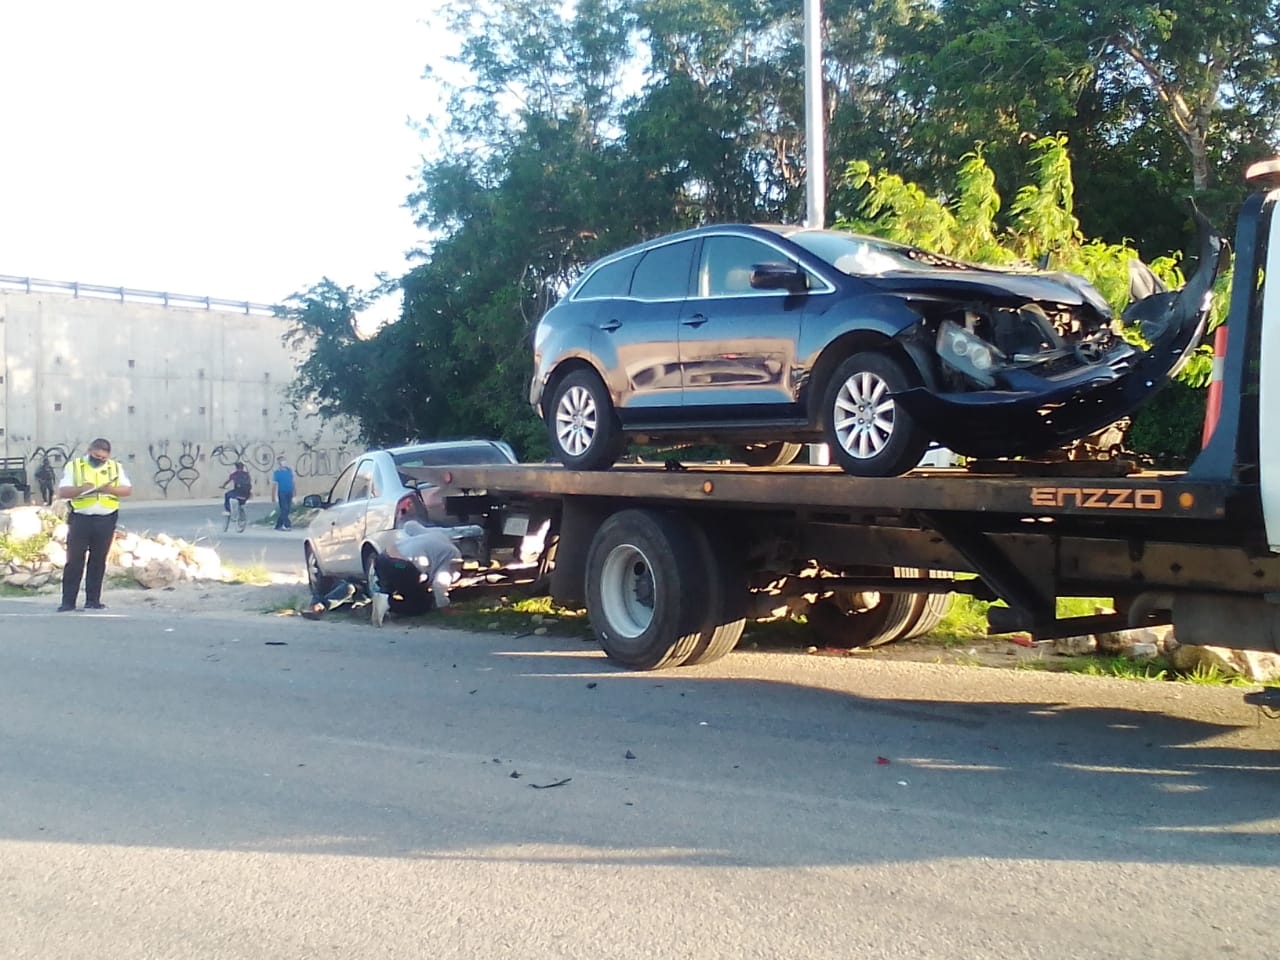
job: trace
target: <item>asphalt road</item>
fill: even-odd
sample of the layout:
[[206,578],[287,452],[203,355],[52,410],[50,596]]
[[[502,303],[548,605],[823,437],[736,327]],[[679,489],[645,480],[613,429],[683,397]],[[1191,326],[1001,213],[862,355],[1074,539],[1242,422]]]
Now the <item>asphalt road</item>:
[[1280,883],[1280,721],[1263,720],[1236,690],[858,659],[736,652],[718,664],[660,674],[622,673],[583,641],[445,630],[429,617],[379,631],[361,622],[210,613],[182,619],[145,609],[58,616],[44,602],[0,598],[0,957],[32,958],[658,958],[1138,958],[1264,957],[1273,954],[1275,892]]
[[203,501],[123,501],[120,512],[120,525],[135,532],[153,534],[159,533],[214,547],[224,563],[243,568],[262,566],[274,574],[305,576],[302,542],[305,536],[305,524],[287,532],[276,531],[265,519],[274,513],[274,503],[264,500],[252,499],[245,505],[249,522],[244,532],[239,534],[233,526],[228,532],[223,530],[222,498]]

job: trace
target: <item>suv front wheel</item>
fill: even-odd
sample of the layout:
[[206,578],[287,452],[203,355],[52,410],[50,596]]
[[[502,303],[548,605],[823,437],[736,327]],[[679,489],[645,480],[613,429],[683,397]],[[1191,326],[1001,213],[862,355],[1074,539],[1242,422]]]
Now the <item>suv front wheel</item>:
[[601,470],[610,468],[621,454],[625,445],[614,409],[604,386],[594,373],[584,370],[577,370],[568,374],[556,385],[546,412],[546,423],[553,457],[570,469]]
[[918,464],[930,441],[906,411],[892,399],[892,395],[914,386],[914,370],[909,372],[898,359],[888,353],[868,351],[850,356],[840,364],[828,385],[824,398],[823,414],[825,435],[832,455],[846,473],[858,476],[877,477],[897,476],[910,470]]

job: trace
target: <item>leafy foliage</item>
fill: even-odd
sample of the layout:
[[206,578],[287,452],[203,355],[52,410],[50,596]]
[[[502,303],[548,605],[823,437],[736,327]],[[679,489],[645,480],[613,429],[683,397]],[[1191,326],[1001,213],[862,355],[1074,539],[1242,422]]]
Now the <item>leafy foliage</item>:
[[[805,142],[803,19],[800,3],[763,0],[458,0],[443,12],[456,44],[451,84],[434,75],[444,109],[421,125],[433,142],[407,206],[428,240],[410,273],[380,286],[404,293],[403,315],[370,338],[361,338],[354,320],[373,295],[325,280],[285,304],[291,337],[313,350],[299,373],[295,396],[314,400],[322,414],[353,416],[369,443],[473,435],[502,435],[527,459],[546,454],[544,430],[526,404],[530,331],[588,261],[638,239],[709,221],[795,221],[804,210]],[[1182,0],[1139,8],[1113,1],[1026,6],[1000,0],[829,0],[823,6],[823,112],[833,217],[952,255],[991,263],[1049,263],[1090,277],[1117,309],[1124,306],[1127,260],[1141,250],[1167,283],[1178,285],[1190,225],[1180,198],[1192,193],[1215,221],[1228,223],[1240,165],[1274,149],[1280,121],[1280,74],[1273,28],[1280,0],[1249,0],[1208,8]],[[1193,382],[1207,376],[1207,350],[1184,374]],[[1020,182],[1006,206],[995,185]]]

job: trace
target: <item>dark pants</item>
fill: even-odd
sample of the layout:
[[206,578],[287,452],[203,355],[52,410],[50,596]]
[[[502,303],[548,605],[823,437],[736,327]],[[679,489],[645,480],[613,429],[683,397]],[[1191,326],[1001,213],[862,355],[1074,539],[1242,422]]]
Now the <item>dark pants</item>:
[[100,603],[107,557],[117,522],[117,513],[101,516],[72,513],[68,520],[67,557],[62,580],[62,605],[75,606],[83,576],[86,603]]
[[247,501],[249,495],[243,495],[239,494],[233,489],[224,494],[224,511],[230,514],[232,500],[237,499],[243,502]]
[[52,504],[53,496],[53,488],[51,484],[41,481],[39,484],[42,499],[45,505],[48,506]]
[[409,610],[421,612],[431,609],[434,605],[429,586],[423,582],[420,570],[413,562],[400,558],[395,558],[382,554],[377,557],[375,564],[379,592],[403,601]]
[[292,492],[286,492],[280,491],[278,494],[278,514],[275,526],[276,530],[291,529],[291,524],[290,515],[293,496]]

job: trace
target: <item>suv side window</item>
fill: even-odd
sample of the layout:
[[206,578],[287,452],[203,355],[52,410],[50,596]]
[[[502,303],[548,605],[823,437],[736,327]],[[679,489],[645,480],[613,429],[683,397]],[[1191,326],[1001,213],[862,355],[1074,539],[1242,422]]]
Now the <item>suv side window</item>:
[[344,469],[332,486],[328,500],[331,507],[345,502],[349,499],[348,495],[356,467],[354,462]]
[[632,280],[632,275],[640,259],[640,255],[632,255],[602,266],[589,277],[575,295],[575,299],[619,298],[628,296]]
[[360,462],[351,490],[350,501],[366,499],[371,495],[373,486],[373,470],[374,466],[372,460],[365,460]]
[[647,300],[680,300],[687,297],[695,242],[691,239],[676,243],[663,245],[645,252],[636,268],[632,279],[631,294],[633,298]]
[[755,263],[786,262],[787,258],[776,249],[756,239],[742,236],[712,236],[704,239],[698,277],[698,295],[704,297],[776,296],[777,291],[756,289],[750,286],[750,276]]

